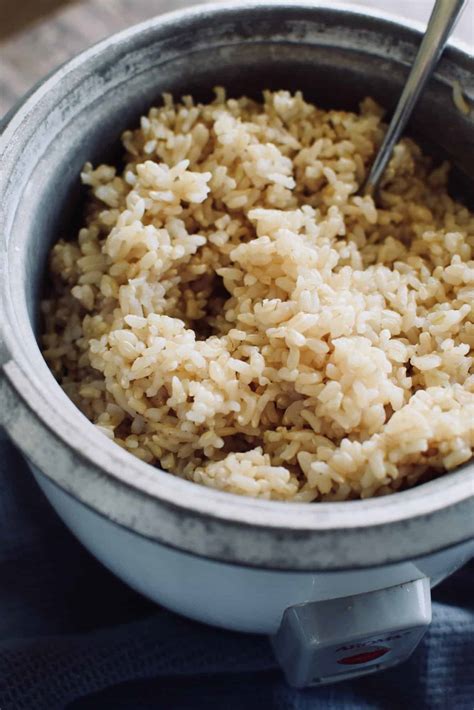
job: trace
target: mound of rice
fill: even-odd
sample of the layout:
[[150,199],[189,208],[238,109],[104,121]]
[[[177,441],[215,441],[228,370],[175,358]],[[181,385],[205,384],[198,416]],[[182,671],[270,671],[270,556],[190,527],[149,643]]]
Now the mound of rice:
[[227,491],[270,499],[301,501],[341,500],[385,494],[468,462],[474,445],[474,378],[470,353],[474,345],[474,215],[447,195],[447,164],[435,169],[414,142],[405,139],[396,147],[378,202],[356,195],[384,132],[381,109],[367,98],[358,113],[320,110],[297,94],[264,92],[263,104],[245,98],[229,100],[219,88],[214,103],[196,106],[189,96],[176,105],[168,94],[161,108],[152,108],[136,130],[123,134],[126,167],[119,174],[113,166],[86,164],[81,179],[90,189],[85,225],[74,240],[57,242],[51,253],[52,294],[44,303],[44,354],[65,391],[102,432],[141,459],[187,479]]

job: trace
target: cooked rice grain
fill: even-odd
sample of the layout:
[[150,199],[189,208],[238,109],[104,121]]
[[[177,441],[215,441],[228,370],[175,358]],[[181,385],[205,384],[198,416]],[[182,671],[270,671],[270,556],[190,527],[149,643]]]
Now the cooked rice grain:
[[467,116],[470,112],[470,107],[464,95],[462,87],[459,81],[453,81],[453,101],[457,109],[462,113]]
[[81,178],[90,191],[85,224],[74,241],[58,241],[51,253],[52,295],[44,303],[44,355],[67,393],[102,432],[141,459],[196,482],[236,493],[282,500],[341,500],[390,493],[470,460],[474,443],[474,379],[471,354],[474,343],[474,216],[446,193],[448,165],[435,168],[410,139],[399,142],[386,173],[378,205],[356,194],[384,132],[381,108],[367,98],[358,113],[323,111],[304,101],[301,93],[265,92],[263,104],[245,98],[229,99],[218,89],[214,103],[196,106],[189,96],[176,105],[167,94],[162,107],[152,108],[137,130],[125,132],[126,165],[122,173],[110,166],[85,166]]

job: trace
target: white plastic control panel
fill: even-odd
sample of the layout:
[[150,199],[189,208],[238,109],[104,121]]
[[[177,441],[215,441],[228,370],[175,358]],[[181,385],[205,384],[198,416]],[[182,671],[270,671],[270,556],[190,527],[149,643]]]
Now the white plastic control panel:
[[279,630],[272,640],[276,657],[283,669],[290,685],[297,687],[304,687],[330,683],[375,672],[404,661],[414,650],[431,622],[431,604],[429,579],[425,578],[408,583],[359,595],[306,603],[289,608],[285,611]]

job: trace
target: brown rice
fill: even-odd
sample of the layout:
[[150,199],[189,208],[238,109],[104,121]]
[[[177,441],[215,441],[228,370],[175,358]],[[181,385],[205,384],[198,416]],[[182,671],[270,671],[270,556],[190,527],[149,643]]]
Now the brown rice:
[[228,99],[220,88],[213,103],[196,106],[190,96],[177,103],[165,94],[163,107],[152,108],[136,130],[125,132],[126,165],[121,173],[109,165],[85,166],[81,177],[90,192],[84,226],[73,241],[58,241],[51,253],[52,294],[44,303],[44,354],[65,391],[104,434],[141,459],[196,482],[237,493],[293,501],[340,500],[388,493],[469,461],[474,443],[474,381],[471,352],[474,342],[474,215],[447,194],[447,164],[434,168],[415,143],[405,138],[396,148],[377,204],[356,194],[384,131],[381,110],[370,98],[361,103],[360,114],[322,110],[285,91],[264,93],[263,105],[246,98]]

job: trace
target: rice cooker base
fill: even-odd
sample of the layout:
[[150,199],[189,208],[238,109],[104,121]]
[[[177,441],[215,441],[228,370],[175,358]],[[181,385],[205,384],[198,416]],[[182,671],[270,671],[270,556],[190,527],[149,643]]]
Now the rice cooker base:
[[[310,613],[318,612],[318,603],[350,598],[352,604],[362,597],[366,620],[342,620],[343,641],[324,645],[322,637],[318,639],[320,647],[311,674],[329,663],[334,652],[350,660],[348,665],[335,666],[337,674],[321,681],[332,682],[394,665],[402,660],[414,650],[431,620],[429,585],[434,586],[474,556],[474,539],[431,555],[397,564],[358,570],[299,572],[261,569],[227,564],[187,554],[150,540],[113,523],[75,500],[33,467],[32,471],[39,485],[60,517],[90,552],[128,585],[164,607],[194,620],[235,631],[268,634],[278,641],[277,633],[287,610],[309,608]],[[408,615],[416,619],[404,625],[400,617],[406,609],[397,607],[397,597],[391,598],[381,614],[377,606],[378,598],[370,592],[393,590],[405,597],[415,581],[428,585],[421,609],[412,604]],[[295,656],[299,674],[307,657],[311,657],[308,649],[296,638],[296,649],[291,649],[290,659],[283,659],[283,668],[293,667]],[[395,627],[390,625],[388,612],[393,613]],[[295,682],[289,677],[290,683],[303,687],[309,684]],[[283,652],[291,646],[284,637]],[[342,614],[338,610],[331,618],[336,621]],[[383,658],[378,658],[379,648],[385,649]],[[321,613],[328,615],[328,609],[323,606]],[[412,641],[408,649],[402,644]],[[302,655],[303,661],[298,660],[298,652]],[[415,639],[405,638],[415,633]],[[321,684],[313,679],[312,685]]]

